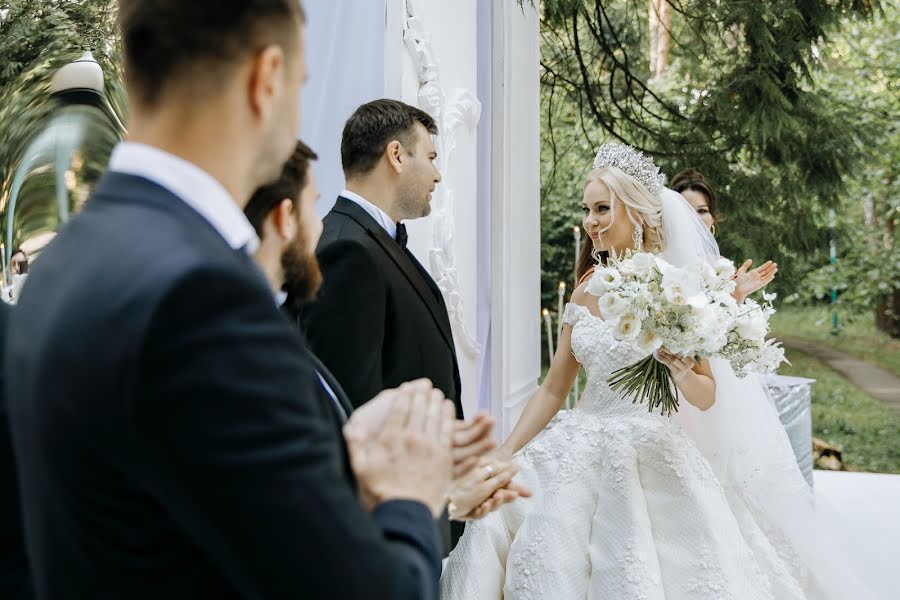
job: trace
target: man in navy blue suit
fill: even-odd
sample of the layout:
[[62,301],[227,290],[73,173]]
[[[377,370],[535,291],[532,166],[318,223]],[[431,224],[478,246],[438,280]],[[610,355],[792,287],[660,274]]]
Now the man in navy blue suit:
[[11,428],[22,485],[26,541],[39,598],[436,598],[440,560],[433,520],[443,509],[452,470],[453,405],[424,381],[382,393],[344,424],[327,403],[327,389],[308,351],[276,306],[266,280],[250,259],[259,239],[241,210],[254,189],[275,177],[293,150],[300,121],[299,93],[306,74],[301,37],[304,16],[297,0],[121,0],[119,4],[129,99],[129,140],[115,148],[109,167],[83,211],[60,232],[34,264],[8,335],[6,360]]

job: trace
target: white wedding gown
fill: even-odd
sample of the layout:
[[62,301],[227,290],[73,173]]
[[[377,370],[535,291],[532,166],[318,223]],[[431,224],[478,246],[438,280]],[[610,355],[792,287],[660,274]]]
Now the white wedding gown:
[[[606,384],[611,372],[647,356],[631,343],[614,339],[609,323],[592,315],[585,307],[569,303],[563,321],[572,326],[571,344],[575,356],[586,370],[589,382],[577,407],[562,416],[554,426],[537,437],[515,457],[522,470],[517,481],[534,491],[534,498],[518,500],[467,526],[465,534],[450,558],[441,581],[443,600],[509,599],[600,600],[791,599],[833,597],[820,591],[809,569],[762,510],[753,510],[734,486],[721,484],[707,459],[679,424],[623,397]],[[808,490],[796,488],[780,492],[811,499]],[[806,486],[795,464],[785,467],[798,471],[789,481]]]

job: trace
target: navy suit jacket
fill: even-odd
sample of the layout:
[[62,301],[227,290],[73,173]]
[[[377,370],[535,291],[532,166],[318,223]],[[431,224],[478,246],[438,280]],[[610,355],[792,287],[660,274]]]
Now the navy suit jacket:
[[6,331],[11,309],[5,302],[0,301],[0,598],[7,600],[25,600],[33,597],[28,563],[26,554],[21,515],[17,472],[12,451],[11,432],[8,426],[5,393],[5,373],[2,356],[5,345]]
[[215,229],[181,199],[146,178],[107,172],[84,209],[59,234],[35,261],[9,330],[6,359],[12,430],[22,485],[26,538],[39,598],[436,598],[441,562],[431,515],[423,504],[405,501],[386,502],[367,515],[355,494],[338,425],[316,375],[308,350],[276,307],[268,286],[247,255],[230,247]]

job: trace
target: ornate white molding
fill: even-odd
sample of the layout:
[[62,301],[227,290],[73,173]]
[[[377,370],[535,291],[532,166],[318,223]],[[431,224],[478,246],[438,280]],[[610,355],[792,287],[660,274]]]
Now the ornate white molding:
[[449,164],[456,147],[456,133],[462,125],[472,132],[480,121],[481,105],[475,94],[467,89],[454,89],[447,95],[440,83],[438,65],[430,39],[414,0],[404,0],[404,15],[402,25],[403,38],[415,66],[419,82],[418,105],[435,119],[439,129],[436,143],[442,180],[432,196],[433,234],[433,247],[428,251],[432,273],[444,296],[456,341],[469,356],[477,356],[481,351],[481,347],[467,328],[464,317],[464,302],[461,294],[453,249],[454,229],[453,207],[454,203],[453,187],[449,177]]

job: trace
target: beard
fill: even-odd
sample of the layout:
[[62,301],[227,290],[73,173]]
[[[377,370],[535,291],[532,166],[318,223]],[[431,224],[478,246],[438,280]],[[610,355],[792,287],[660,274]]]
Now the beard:
[[395,205],[404,216],[400,219],[414,219],[428,216],[431,212],[431,206],[428,193],[418,189],[415,185],[410,185],[399,190],[397,201]]
[[293,241],[284,251],[281,258],[281,262],[284,274],[284,284],[283,289],[288,295],[288,301],[292,306],[297,307],[314,299],[316,294],[322,283],[322,275],[314,252],[309,252],[307,242],[301,230]]

